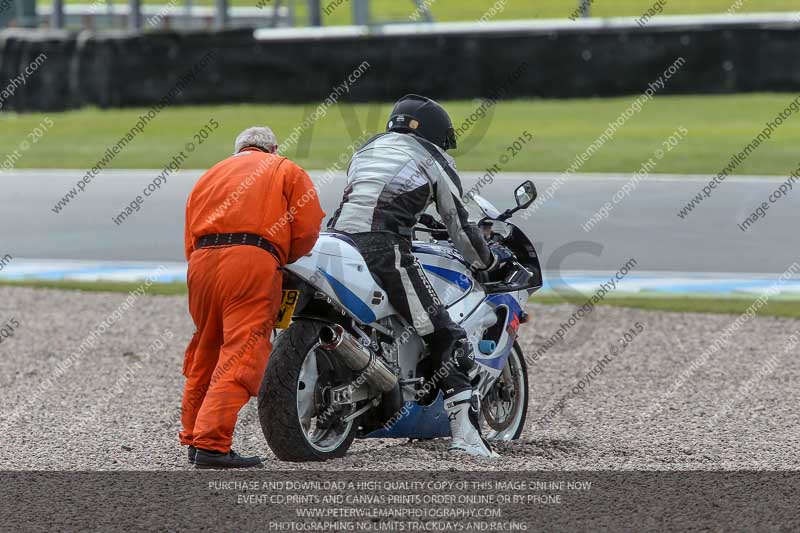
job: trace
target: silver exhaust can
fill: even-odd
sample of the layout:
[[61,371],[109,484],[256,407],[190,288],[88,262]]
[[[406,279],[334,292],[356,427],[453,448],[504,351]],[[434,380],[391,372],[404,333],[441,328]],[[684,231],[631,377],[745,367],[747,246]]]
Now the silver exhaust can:
[[326,325],[321,331],[319,336],[320,346],[324,349],[336,353],[345,364],[352,370],[360,373],[359,378],[364,380],[382,392],[390,392],[397,383],[397,377],[380,359],[339,325]]

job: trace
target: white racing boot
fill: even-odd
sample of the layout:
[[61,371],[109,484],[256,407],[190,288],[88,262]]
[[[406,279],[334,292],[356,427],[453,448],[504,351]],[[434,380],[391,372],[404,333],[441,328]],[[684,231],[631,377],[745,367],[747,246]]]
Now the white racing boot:
[[472,390],[467,390],[445,399],[445,409],[448,415],[452,439],[451,450],[462,450],[472,455],[494,459],[501,456],[492,450],[490,445],[481,435],[479,427],[479,419],[480,407],[478,395],[473,396]]

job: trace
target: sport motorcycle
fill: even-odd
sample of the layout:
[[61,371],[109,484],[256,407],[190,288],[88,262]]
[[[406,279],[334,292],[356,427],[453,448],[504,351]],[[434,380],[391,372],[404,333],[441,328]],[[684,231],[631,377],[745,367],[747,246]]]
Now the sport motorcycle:
[[[343,457],[356,438],[433,439],[451,436],[442,394],[436,384],[445,368],[435,368],[425,343],[408,322],[396,312],[351,239],[346,234],[322,232],[311,253],[284,268],[283,300],[276,323],[277,335],[258,396],[258,415],[267,444],[281,461],[312,461]],[[473,272],[462,255],[455,249],[446,232],[417,225],[411,249],[452,320],[464,328],[475,355],[475,363],[469,373],[474,390],[480,395],[482,433],[490,442],[518,439],[525,425],[529,395],[526,359],[517,340],[519,327],[530,319],[524,308],[531,295],[543,285],[538,255],[530,239],[507,219],[533,203],[537,195],[534,184],[527,180],[514,190],[516,206],[501,212],[479,195],[468,193],[466,203],[471,217],[489,230],[485,236],[491,247],[503,246],[513,257],[493,272]]]

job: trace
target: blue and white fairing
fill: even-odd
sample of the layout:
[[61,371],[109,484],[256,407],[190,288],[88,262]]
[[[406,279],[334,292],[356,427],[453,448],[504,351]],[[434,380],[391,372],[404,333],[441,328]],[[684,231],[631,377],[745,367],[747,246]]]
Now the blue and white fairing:
[[343,235],[335,233],[321,233],[311,253],[285,268],[329,297],[340,308],[362,324],[370,324],[384,318],[396,314],[385,293],[372,276],[364,260],[352,240]]
[[479,348],[476,352],[476,361],[481,364],[494,370],[498,373],[503,369],[510,354],[517,337],[517,334],[525,304],[528,298],[527,291],[519,291],[515,293],[493,294],[486,298],[484,305],[490,306],[494,311],[495,316],[504,321],[500,329],[499,338],[495,341],[495,349],[485,354]]
[[[527,291],[487,295],[473,277],[461,254],[449,246],[432,243],[414,243],[412,250],[441,301],[446,306],[453,321],[462,325],[468,335],[480,362],[493,369],[501,369],[515,340],[519,319],[528,296]],[[385,293],[368,270],[366,263],[352,241],[346,236],[335,233],[322,233],[311,253],[285,268],[325,294],[340,308],[362,324],[367,325],[396,314]],[[481,353],[480,344],[484,331],[493,325],[498,317],[505,320],[500,337],[495,339],[496,347],[491,353]]]
[[[336,233],[322,233],[310,254],[287,266],[287,270],[325,294],[343,310],[362,324],[368,325],[396,313],[383,290],[369,271],[367,265],[354,243],[347,236]],[[437,294],[455,322],[462,322],[483,300],[485,296],[480,286],[475,282],[462,256],[450,247],[444,245],[415,243],[413,251]]]
[[[461,325],[472,342],[477,361],[499,372],[503,367],[514,343],[522,312],[529,296],[527,291],[486,295],[481,286],[475,282],[462,255],[450,246],[427,243],[414,243],[413,251],[437,294],[446,306],[453,321]],[[504,320],[499,338],[493,340],[496,346],[491,352],[483,353],[480,349],[480,343],[487,329],[495,324],[498,319]]]

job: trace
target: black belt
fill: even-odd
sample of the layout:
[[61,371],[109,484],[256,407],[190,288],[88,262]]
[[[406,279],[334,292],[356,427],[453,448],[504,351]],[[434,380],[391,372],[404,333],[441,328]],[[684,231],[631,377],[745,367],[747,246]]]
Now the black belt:
[[277,260],[280,265],[281,263],[280,256],[274,245],[264,238],[258,235],[245,233],[227,233],[225,234],[211,234],[200,237],[196,242],[195,249],[244,245],[255,246],[267,251],[273,255]]

